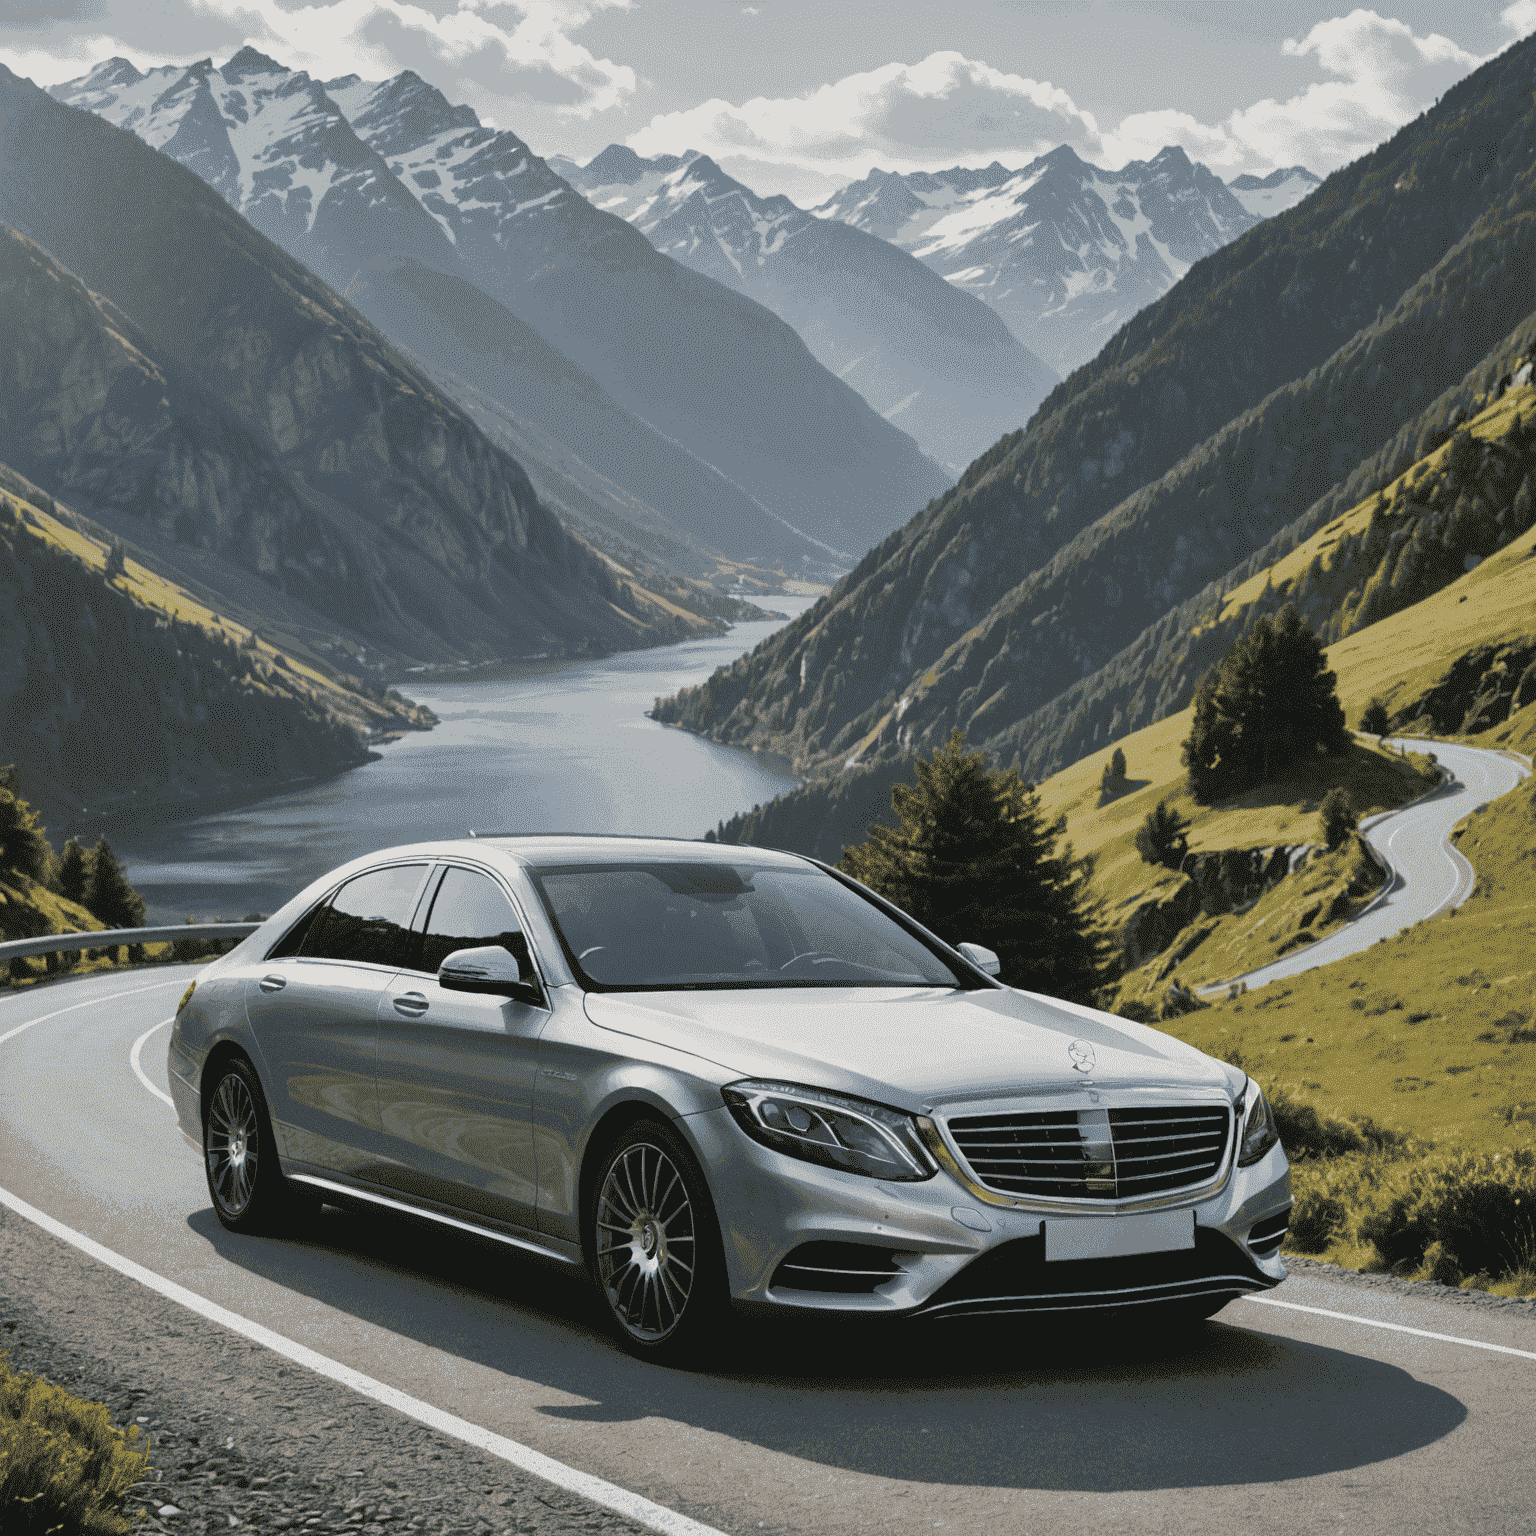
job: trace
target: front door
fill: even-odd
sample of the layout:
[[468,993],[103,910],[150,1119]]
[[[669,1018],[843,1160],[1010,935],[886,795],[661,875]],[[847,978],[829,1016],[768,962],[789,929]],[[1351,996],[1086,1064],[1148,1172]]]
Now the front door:
[[444,957],[458,949],[501,944],[529,967],[528,950],[515,909],[497,882],[482,872],[452,865],[444,871],[422,931],[412,966],[390,980],[378,1007],[378,1100],[386,1164],[371,1176],[401,1192],[531,1230],[536,1227],[536,1173],[532,1129],[532,1100],[540,1034],[549,1016],[546,1009],[510,999],[443,990],[434,977]]
[[360,1174],[376,1156],[378,1112],[375,1084],[377,1017],[380,997],[409,956],[410,923],[429,865],[421,861],[384,867],[352,878],[310,917],[291,949],[255,968],[247,985],[246,1010],[263,1057],[274,1129],[285,1164],[299,1164],[302,1171]]

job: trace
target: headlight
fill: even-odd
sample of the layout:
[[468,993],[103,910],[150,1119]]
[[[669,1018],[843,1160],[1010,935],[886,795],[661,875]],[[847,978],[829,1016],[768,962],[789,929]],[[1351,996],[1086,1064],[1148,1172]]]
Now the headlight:
[[1265,1096],[1257,1084],[1249,1078],[1248,1089],[1238,1107],[1248,1106],[1243,1126],[1237,1166],[1244,1167],[1257,1163],[1279,1142],[1279,1135]]
[[895,1181],[920,1181],[931,1177],[937,1170],[920,1141],[913,1118],[899,1111],[861,1099],[785,1083],[746,1080],[722,1088],[722,1096],[739,1126],[750,1138],[776,1151],[840,1170]]

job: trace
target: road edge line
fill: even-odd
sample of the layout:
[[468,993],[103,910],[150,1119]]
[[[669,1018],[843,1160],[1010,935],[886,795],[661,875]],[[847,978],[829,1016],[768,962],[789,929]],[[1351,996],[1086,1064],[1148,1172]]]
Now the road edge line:
[[150,1037],[159,1030],[175,1022],[174,1015],[154,1025],[136,1040],[130,1052],[130,1065],[143,1086],[154,1095],[174,1110],[175,1104],[171,1096],[157,1087],[148,1077],[141,1064],[141,1055],[143,1047]]
[[56,1220],[0,1186],[0,1205],[106,1266],[216,1324],[426,1426],[468,1444],[564,1490],[607,1508],[663,1536],[727,1536],[721,1531],[481,1427],[383,1383],[228,1310],[167,1279]]
[[1448,1335],[1404,1325],[1266,1297],[1243,1295],[1240,1300],[1298,1311],[1336,1320],[1352,1322],[1385,1330],[1398,1332],[1443,1342],[1450,1342],[1536,1361],[1536,1352],[1458,1336]]
[[[4,1033],[0,1033],[0,1045],[36,1025],[66,1013],[154,990],[178,985],[180,981],[172,980],[152,984],[85,1000],[34,1018],[12,1028]],[[82,976],[81,980],[89,979]]]

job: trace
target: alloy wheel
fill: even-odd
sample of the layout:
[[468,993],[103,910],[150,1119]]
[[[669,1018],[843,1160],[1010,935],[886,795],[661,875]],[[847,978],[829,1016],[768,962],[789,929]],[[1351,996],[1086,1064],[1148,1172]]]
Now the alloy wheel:
[[596,1215],[598,1276],[614,1316],[631,1337],[649,1344],[663,1340],[678,1326],[693,1291],[696,1265],[695,1213],[682,1172],[667,1152],[651,1143],[639,1142],[626,1146],[608,1167],[598,1198]]
[[210,1188],[223,1211],[231,1217],[240,1217],[249,1206],[256,1187],[261,1149],[258,1113],[250,1088],[241,1075],[229,1071],[219,1082],[209,1110],[205,1141]]

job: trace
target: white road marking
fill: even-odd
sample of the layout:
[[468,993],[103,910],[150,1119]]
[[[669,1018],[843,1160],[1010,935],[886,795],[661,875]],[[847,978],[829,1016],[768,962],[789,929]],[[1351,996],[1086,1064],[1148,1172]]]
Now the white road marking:
[[179,980],[173,980],[111,994],[69,1006],[35,1018],[13,1028],[0,1036],[0,1045],[35,1025],[76,1010],[163,988],[182,985]]
[[1484,1350],[1512,1355],[1536,1361],[1536,1353],[1498,1344],[1439,1333],[1385,1321],[1279,1300],[1274,1298],[1245,1295],[1237,1299],[1259,1304],[1303,1312],[1331,1319],[1352,1322],[1391,1331],[1404,1333],[1437,1341],[1453,1343]]
[[726,1536],[723,1532],[599,1478],[583,1473],[520,1443],[490,1431],[389,1386],[226,1309],[161,1276],[59,1222],[1,1187],[0,1203],[90,1257],[205,1318],[412,1419],[473,1446],[572,1493],[610,1509],[663,1536]]
[[141,1054],[143,1047],[151,1035],[174,1022],[174,1015],[153,1026],[136,1040],[130,1052],[130,1060],[133,1070],[142,1084],[155,1096],[174,1109],[174,1101],[169,1095],[160,1089],[148,1078],[141,1065]]

